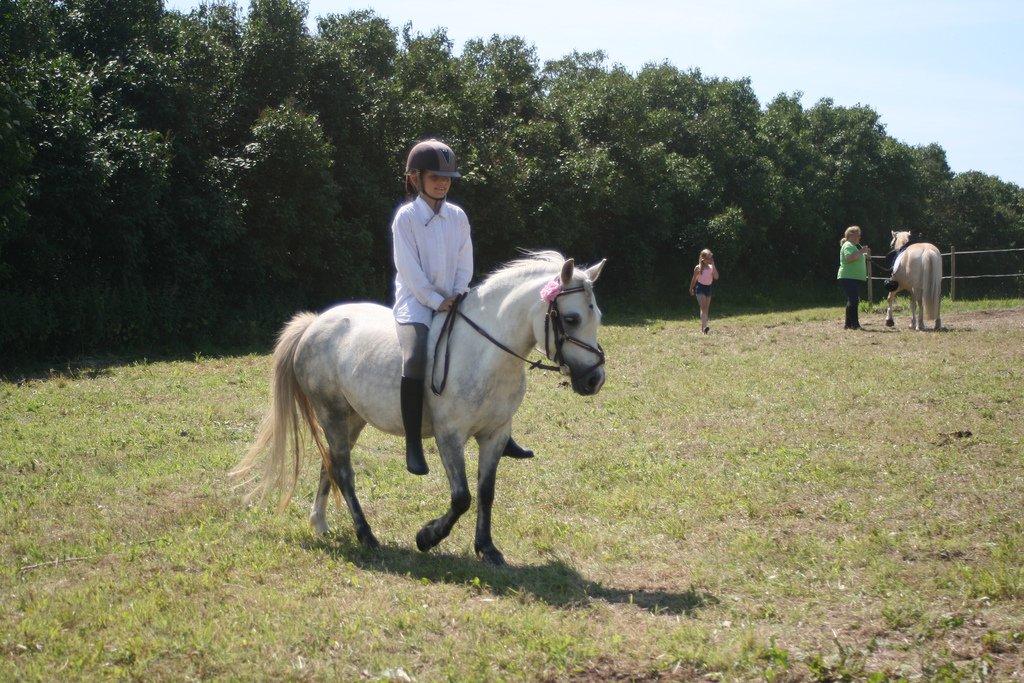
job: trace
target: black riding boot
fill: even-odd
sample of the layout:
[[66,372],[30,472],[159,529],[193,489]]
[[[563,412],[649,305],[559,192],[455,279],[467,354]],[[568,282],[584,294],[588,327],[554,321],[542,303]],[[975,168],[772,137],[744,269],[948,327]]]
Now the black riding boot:
[[519,459],[526,459],[534,457],[534,452],[531,450],[525,449],[518,445],[510,436],[506,444],[502,455],[508,457]]
[[422,447],[422,416],[424,389],[424,380],[402,377],[401,382],[401,408],[403,424],[406,436],[406,465],[409,472],[418,475],[424,475],[428,473],[428,467],[425,460]]
[[851,329],[859,330],[861,327],[859,321],[859,305],[853,305],[851,313]]
[[844,329],[850,329],[853,327],[852,318],[851,306],[847,305],[845,309],[845,322]]

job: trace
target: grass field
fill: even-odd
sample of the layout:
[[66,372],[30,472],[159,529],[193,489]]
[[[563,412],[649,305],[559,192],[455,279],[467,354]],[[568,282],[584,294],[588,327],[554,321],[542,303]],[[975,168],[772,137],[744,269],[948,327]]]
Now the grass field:
[[498,480],[493,532],[511,567],[486,568],[472,556],[473,510],[429,556],[416,552],[413,534],[447,505],[447,485],[430,441],[431,475],[417,479],[404,471],[399,440],[368,429],[353,454],[362,502],[384,549],[372,554],[357,547],[347,515],[331,506],[332,538],[315,539],[306,520],[319,462],[312,456],[291,509],[277,517],[264,507],[244,508],[223,475],[242,453],[268,401],[267,355],[83,364],[51,372],[9,375],[0,393],[0,679],[128,678],[465,679],[666,679],[1023,678],[1024,670],[1024,301],[944,303],[945,333],[922,333],[883,328],[881,312],[862,312],[863,333],[839,330],[839,307],[714,318],[710,337],[699,336],[692,318],[623,319],[602,329],[609,379],[597,398],[580,398],[549,375],[535,375],[514,429],[519,441],[539,451],[534,461],[503,461]]

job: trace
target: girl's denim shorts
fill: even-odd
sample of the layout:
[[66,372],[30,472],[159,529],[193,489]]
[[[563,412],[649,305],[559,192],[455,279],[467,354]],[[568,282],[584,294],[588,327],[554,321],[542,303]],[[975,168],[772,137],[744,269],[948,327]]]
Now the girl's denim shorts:
[[699,295],[708,296],[712,296],[714,284],[706,285],[698,282],[695,287],[695,294],[699,296]]

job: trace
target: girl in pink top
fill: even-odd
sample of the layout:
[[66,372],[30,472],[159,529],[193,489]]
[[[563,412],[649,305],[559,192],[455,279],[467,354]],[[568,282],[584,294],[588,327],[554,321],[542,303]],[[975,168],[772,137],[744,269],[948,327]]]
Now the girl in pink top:
[[690,294],[696,296],[700,307],[701,327],[704,334],[708,334],[710,330],[709,325],[709,310],[715,281],[720,277],[715,264],[712,252],[707,248],[700,252],[699,263],[695,266],[689,289]]

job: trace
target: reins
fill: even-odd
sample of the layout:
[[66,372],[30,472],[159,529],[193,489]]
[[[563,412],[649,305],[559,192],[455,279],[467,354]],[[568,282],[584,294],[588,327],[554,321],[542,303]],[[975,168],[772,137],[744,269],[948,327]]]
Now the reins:
[[[556,301],[560,296],[586,290],[582,285],[560,291],[549,304],[545,320],[545,356],[556,364],[546,364],[542,360],[532,361],[510,349],[507,345],[496,339],[483,328],[460,310],[460,306],[468,293],[459,294],[453,302],[442,325],[434,350],[434,361],[431,371],[431,389],[436,396],[441,396],[446,386],[450,367],[451,347],[450,340],[456,318],[461,318],[483,337],[503,351],[527,363],[530,369],[538,369],[550,371],[561,371],[563,363],[562,348],[565,342],[569,341],[597,355],[599,360],[585,372],[589,373],[605,363],[605,355],[599,343],[596,348],[566,333]],[[445,347],[443,369],[441,381],[439,386],[435,383],[438,355],[443,340]],[[548,338],[549,328],[553,330],[556,350],[554,357],[550,354]]]

